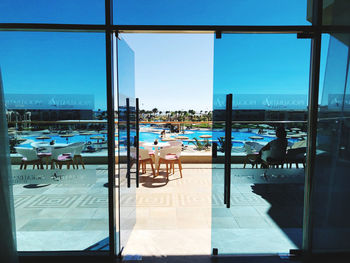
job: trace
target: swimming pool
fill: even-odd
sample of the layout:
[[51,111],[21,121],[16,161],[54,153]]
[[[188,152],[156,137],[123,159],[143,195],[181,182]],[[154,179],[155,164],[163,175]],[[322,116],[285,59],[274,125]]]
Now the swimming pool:
[[[224,130],[186,130],[184,134],[178,134],[185,136],[190,139],[183,141],[186,145],[190,144],[189,140],[193,140],[195,138],[202,140],[201,135],[209,135],[213,137],[209,140],[218,141],[218,137],[224,137],[225,133]],[[233,147],[242,147],[245,141],[253,141],[248,137],[254,136],[258,136],[263,138],[257,141],[266,143],[276,138],[274,137],[263,135],[259,135],[253,132],[242,132],[232,131]],[[68,143],[81,142],[97,142],[89,137],[97,136],[102,136],[107,140],[107,135],[95,133],[90,135],[76,135],[68,138]],[[152,142],[156,139],[160,140],[160,134],[156,132],[140,132],[140,141],[147,142]],[[61,137],[57,134],[48,135],[51,139],[45,141],[48,142],[54,139],[56,143],[67,143],[67,139]],[[22,137],[32,141],[21,144],[21,147],[31,147],[31,142],[36,141],[34,142],[41,141],[35,138],[39,136],[24,136]],[[296,139],[288,139],[289,142],[293,143],[299,140]],[[175,135],[171,137],[176,137]]]

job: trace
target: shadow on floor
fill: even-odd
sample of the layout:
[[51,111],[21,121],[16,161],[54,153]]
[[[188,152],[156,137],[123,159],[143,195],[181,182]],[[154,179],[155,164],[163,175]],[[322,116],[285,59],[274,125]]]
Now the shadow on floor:
[[157,188],[166,186],[169,182],[181,179],[180,177],[174,177],[174,175],[170,175],[169,178],[169,180],[167,180],[165,172],[160,172],[158,176],[154,178],[153,175],[147,174],[140,174],[140,180],[139,182],[141,186],[148,188]]
[[270,203],[271,207],[268,212],[268,214],[274,221],[297,246],[301,249],[302,243],[302,235],[303,217],[304,195],[304,184],[256,184],[252,186],[253,193],[259,195],[263,198]]

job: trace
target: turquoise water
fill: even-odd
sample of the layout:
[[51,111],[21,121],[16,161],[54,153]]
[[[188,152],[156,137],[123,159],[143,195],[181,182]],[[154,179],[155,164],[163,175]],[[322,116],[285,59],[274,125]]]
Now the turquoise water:
[[[234,147],[240,147],[244,145],[243,141],[253,141],[248,137],[253,136],[259,136],[263,138],[258,142],[268,142],[274,139],[274,137],[272,137],[261,135],[251,132],[236,132],[232,132],[233,144]],[[219,137],[223,137],[225,133],[223,130],[212,130],[214,131],[206,130],[208,131],[202,130],[188,130],[183,134],[179,134],[187,137],[191,140],[195,139],[204,140],[198,136],[205,135],[209,135],[213,137],[209,140],[217,141]],[[68,138],[68,143],[81,142],[96,142],[96,140],[89,138],[97,135],[105,137],[106,140],[108,135],[102,134],[93,134],[88,136],[82,135],[77,135]],[[140,141],[148,142],[152,142],[156,139],[160,140],[160,136],[158,133],[150,132],[140,132]],[[67,143],[67,139],[63,138],[58,135],[47,135],[52,138],[44,141],[48,142],[54,139],[56,143]],[[35,141],[42,141],[35,138],[38,136],[27,136],[26,138]],[[31,147],[30,143],[20,145],[23,147]],[[288,139],[292,143],[297,141],[297,139]],[[184,144],[189,144],[189,141],[184,141]]]

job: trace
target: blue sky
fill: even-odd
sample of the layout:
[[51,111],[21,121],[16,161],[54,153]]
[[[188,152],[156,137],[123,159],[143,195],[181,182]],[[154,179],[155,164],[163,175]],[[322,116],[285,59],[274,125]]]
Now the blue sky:
[[[126,0],[114,0],[114,22],[120,24],[149,24],[184,25],[188,24],[195,25],[303,25],[309,24],[306,20],[307,4],[307,0],[215,0]],[[0,3],[0,22],[5,22],[9,23],[13,22],[48,23],[70,23],[75,24],[79,23],[104,24],[104,0],[62,0],[58,1],[38,0],[2,0]]]
[[[126,34],[124,38],[134,52],[135,58],[135,78],[136,96],[140,97],[142,107],[146,109],[158,108],[162,110],[189,110],[210,110],[212,106],[213,84],[216,91],[235,93],[287,93],[307,94],[310,47],[310,40],[298,40],[295,35],[223,35],[223,39],[215,39],[212,34],[161,34]],[[106,109],[104,34],[92,33],[0,32],[0,64],[6,93],[55,93],[94,94],[96,99],[95,108]],[[148,1],[136,0],[132,1],[118,0],[115,5],[115,21],[124,24],[213,24],[300,25],[309,24],[306,20],[306,0],[269,0],[265,1],[243,0],[232,1],[228,0],[213,1],[203,0],[199,6],[196,0],[169,1],[159,0]],[[53,2],[44,0],[3,0],[0,4],[0,22],[103,23],[104,9],[102,0],[82,0]]]

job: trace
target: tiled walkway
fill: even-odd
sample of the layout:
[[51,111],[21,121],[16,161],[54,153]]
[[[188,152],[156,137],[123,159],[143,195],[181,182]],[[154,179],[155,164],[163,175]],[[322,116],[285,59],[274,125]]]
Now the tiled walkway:
[[[138,254],[144,256],[211,255],[212,246],[219,248],[219,253],[253,254],[260,253],[287,253],[290,249],[297,248],[301,242],[303,184],[288,184],[283,177],[280,183],[254,183],[243,176],[232,179],[231,208],[227,209],[223,203],[223,170],[212,170],[210,164],[185,164],[182,179],[177,171],[167,181],[163,173],[154,179],[149,170],[140,179],[140,185],[136,194],[136,224],[132,229],[132,222],[121,226],[130,231],[130,237],[124,249],[124,255]],[[15,185],[14,189],[18,250],[23,251],[70,250],[83,250],[108,237],[108,208],[107,188],[103,186],[107,181],[107,167],[92,166],[88,169],[96,169],[96,184],[53,184],[41,187]],[[128,212],[132,211],[132,199],[122,193],[120,203],[125,204]]]
[[28,185],[18,184],[13,187],[17,236],[17,247],[19,251],[44,251],[67,250],[83,250],[89,247],[93,244],[108,237],[108,202],[107,189],[103,186],[107,181],[107,173],[106,166],[93,166],[91,165],[86,168],[96,170],[96,182],[92,184],[77,184],[73,182],[64,184],[34,185]]
[[203,255],[210,254],[211,244],[210,245],[211,227],[211,166],[207,165],[192,165],[184,165],[183,178],[180,178],[180,174],[175,169],[175,175],[170,175],[168,183],[165,179],[165,175],[161,173],[159,177],[155,178],[147,170],[147,174],[142,175],[140,181],[140,187],[137,191],[137,196],[136,200],[137,208],[137,218],[135,228],[132,232],[124,252],[126,254],[157,255]]
[[[301,241],[302,199],[302,186],[295,184],[253,184],[248,182],[238,183],[234,180],[232,181],[231,208],[227,209],[223,203],[223,184],[221,180],[223,170],[217,170],[212,172],[211,165],[194,164],[185,166],[182,180],[176,171],[167,184],[164,176],[154,179],[149,172],[141,177],[141,185],[137,192],[137,216],[136,225],[124,250],[124,254],[139,254],[145,256],[158,255],[210,255],[212,247],[218,247],[220,253],[248,254],[264,253],[288,253],[290,249],[297,248]],[[219,176],[219,180],[215,180],[216,186],[211,180]]]

